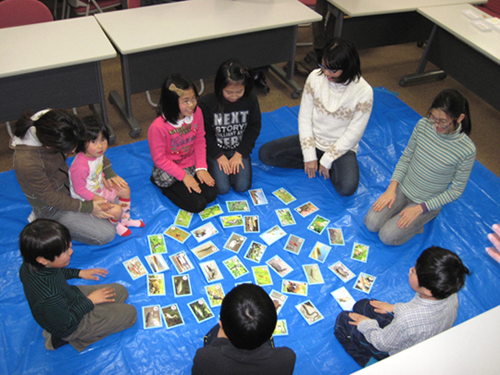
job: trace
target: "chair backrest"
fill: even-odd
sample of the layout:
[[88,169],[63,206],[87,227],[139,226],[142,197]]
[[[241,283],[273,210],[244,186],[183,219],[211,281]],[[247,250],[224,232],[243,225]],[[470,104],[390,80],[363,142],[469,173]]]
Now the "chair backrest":
[[4,0],[0,2],[0,28],[4,28],[39,23],[44,22],[53,21],[53,17],[51,11],[44,4],[37,0]]
[[127,8],[133,8],[140,7],[141,5],[141,0],[127,0]]

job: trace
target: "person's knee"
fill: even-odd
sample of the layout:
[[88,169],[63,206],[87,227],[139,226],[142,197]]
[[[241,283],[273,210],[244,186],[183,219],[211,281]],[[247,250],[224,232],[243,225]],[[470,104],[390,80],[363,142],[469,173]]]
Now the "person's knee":
[[379,238],[383,244],[390,246],[397,246],[401,244],[401,239],[396,234],[394,230],[388,229],[384,227],[382,227],[379,232]]
[[128,304],[124,304],[123,307],[123,312],[127,318],[125,323],[128,329],[129,328],[136,324],[137,318],[137,312],[136,308],[132,305]]
[[224,195],[228,193],[230,189],[230,185],[228,184],[216,183],[215,188],[216,186],[217,191],[217,195]]
[[260,147],[259,152],[259,158],[263,164],[268,165],[272,164],[273,157],[272,156],[272,151],[271,142],[268,142]]
[[348,334],[346,330],[346,324],[349,324],[349,312],[345,311],[342,311],[337,317],[334,329],[334,334],[339,341],[345,340],[347,338]]
[[358,187],[358,183],[353,183],[355,182],[349,183],[342,182],[340,183],[334,184],[334,187],[337,193],[341,196],[349,196],[353,195],[356,191]]
[[123,301],[127,300],[129,295],[128,291],[124,285],[117,283],[112,283],[112,286],[115,291],[116,295],[116,299],[119,299]]
[[366,228],[371,232],[375,232],[373,233],[379,232],[381,227],[380,224],[380,220],[378,220],[378,213],[373,210],[371,207],[364,219],[364,221]]

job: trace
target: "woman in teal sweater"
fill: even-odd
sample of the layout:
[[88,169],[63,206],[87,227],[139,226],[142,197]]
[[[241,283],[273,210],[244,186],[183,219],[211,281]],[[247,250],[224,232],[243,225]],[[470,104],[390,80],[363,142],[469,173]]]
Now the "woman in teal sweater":
[[459,198],[465,189],[474,163],[476,152],[475,146],[468,136],[471,130],[471,125],[468,102],[457,90],[444,90],[434,99],[427,118],[422,118],[417,124],[405,150],[397,165],[388,188],[377,200],[370,209],[365,218],[365,223],[369,231],[378,232],[381,240],[385,245],[402,245],[418,233],[423,233],[423,226],[438,215],[442,206]]

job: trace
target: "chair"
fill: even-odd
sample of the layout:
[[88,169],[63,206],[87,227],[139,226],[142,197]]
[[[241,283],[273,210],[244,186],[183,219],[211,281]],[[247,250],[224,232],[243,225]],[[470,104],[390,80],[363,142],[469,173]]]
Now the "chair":
[[62,19],[69,18],[71,9],[72,7],[76,15],[81,16],[87,16],[90,14],[99,13],[103,13],[104,10],[121,7],[123,2],[120,0],[64,0],[62,8]]

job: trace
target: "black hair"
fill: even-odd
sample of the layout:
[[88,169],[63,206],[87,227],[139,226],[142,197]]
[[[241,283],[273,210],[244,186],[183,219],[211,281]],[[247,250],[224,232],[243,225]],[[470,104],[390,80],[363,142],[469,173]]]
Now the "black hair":
[[419,286],[427,289],[431,292],[433,297],[439,300],[444,299],[457,292],[464,286],[466,275],[470,275],[470,271],[463,263],[458,255],[451,251],[440,247],[433,246],[424,250],[417,260],[415,267],[416,274],[418,278]]
[[20,251],[24,261],[33,266],[39,268],[45,267],[37,261],[37,257],[42,257],[50,261],[52,261],[63,253],[69,248],[71,241],[71,236],[69,230],[63,225],[56,221],[48,219],[36,219],[25,227],[21,233],[19,241],[20,245]]
[[22,139],[30,127],[33,126],[36,128],[36,135],[41,144],[52,149],[57,152],[68,153],[75,149],[84,133],[84,129],[83,124],[79,117],[59,109],[51,109],[40,117],[38,120],[34,121],[31,118],[35,112],[30,111],[23,114],[16,122],[14,135]]
[[351,82],[358,80],[361,76],[361,67],[359,55],[355,47],[354,43],[340,38],[333,38],[326,46],[323,51],[320,61],[324,62],[325,67],[331,70],[342,70],[342,74],[337,79],[337,83],[348,84]]
[[167,121],[174,124],[178,121],[180,113],[179,102],[180,97],[176,91],[177,90],[170,90],[170,86],[173,84],[177,89],[184,90],[193,89],[196,97],[198,97],[198,92],[195,85],[187,78],[179,74],[172,74],[167,77],[164,82],[161,89],[161,95],[160,100],[157,106],[157,115],[162,116]]
[[461,114],[464,114],[465,116],[461,123],[461,131],[468,135],[471,133],[471,119],[469,109],[469,104],[466,98],[458,91],[454,89],[446,89],[439,93],[434,100],[429,110],[429,112],[433,109],[437,109],[441,110],[451,118],[456,126],[457,125],[456,121]]
[[77,153],[81,152],[85,152],[86,147],[88,143],[97,139],[100,133],[102,134],[109,144],[109,131],[106,125],[99,121],[93,116],[88,116],[82,119],[85,129],[85,134],[80,141],[76,149]]
[[224,332],[230,341],[236,348],[241,349],[252,350],[260,346],[270,339],[277,323],[277,313],[273,302],[267,293],[261,287],[254,284],[241,284],[234,288],[227,294],[223,300],[220,313],[220,319]]
[[233,83],[240,83],[245,87],[244,96],[248,96],[252,90],[254,83],[253,75],[251,69],[242,65],[240,62],[234,59],[229,59],[220,65],[216,74],[214,85],[214,91],[218,101],[219,109],[223,110],[224,99],[223,94],[223,90],[229,85]]

